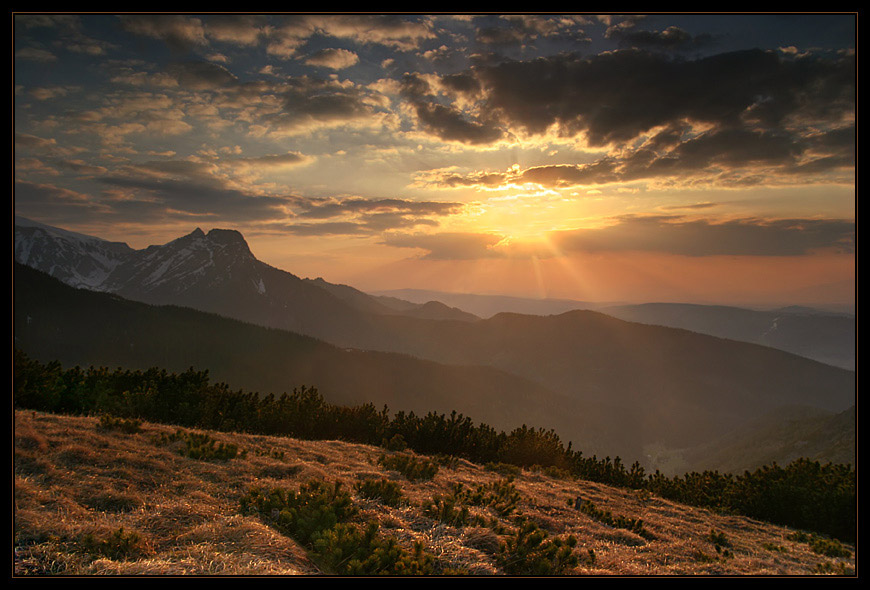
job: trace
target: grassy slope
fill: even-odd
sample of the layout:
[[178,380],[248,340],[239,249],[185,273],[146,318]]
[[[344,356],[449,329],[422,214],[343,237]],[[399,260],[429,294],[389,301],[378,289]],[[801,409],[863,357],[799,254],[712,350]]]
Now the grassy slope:
[[[137,435],[97,429],[98,418],[61,416],[24,411],[15,413],[15,575],[74,574],[169,575],[186,574],[248,575],[319,574],[304,549],[257,518],[239,514],[239,498],[252,486],[295,488],[311,479],[342,482],[348,490],[360,479],[385,477],[400,483],[411,504],[393,509],[353,494],[362,509],[361,518],[378,521],[382,530],[408,547],[421,540],[440,568],[462,568],[475,575],[500,574],[494,556],[501,538],[488,527],[451,527],[426,518],[419,504],[461,482],[468,486],[501,480],[500,474],[461,460],[452,468],[441,467],[434,480],[413,483],[376,463],[383,449],[334,441],[318,442],[240,434],[210,433],[218,440],[235,443],[248,451],[247,456],[224,462],[206,462],[185,458],[151,440],[156,434],[175,432],[174,426],[145,424]],[[583,562],[574,573],[601,575],[717,574],[734,575],[806,575],[822,563],[841,563],[854,572],[854,547],[848,547],[853,556],[845,560],[814,554],[806,544],[788,540],[789,529],[735,516],[726,516],[591,482],[553,478],[536,471],[523,471],[514,482],[523,497],[517,510],[553,536],[576,535],[581,556],[594,549],[595,563]],[[114,559],[81,551],[82,539],[89,533],[102,539],[121,528],[140,535],[131,556]],[[604,525],[567,504],[579,496],[612,513],[641,519],[656,539],[648,541],[634,533]],[[734,556],[722,557],[707,538],[712,529],[725,533]],[[272,451],[284,453],[281,459],[264,455]],[[471,511],[493,516],[483,507]],[[511,519],[501,518],[502,525],[512,526]]]

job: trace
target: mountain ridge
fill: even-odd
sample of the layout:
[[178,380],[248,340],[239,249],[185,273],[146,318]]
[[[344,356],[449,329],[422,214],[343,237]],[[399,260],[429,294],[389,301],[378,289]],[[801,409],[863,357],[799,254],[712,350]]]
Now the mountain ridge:
[[[114,292],[126,298],[152,304],[184,306],[257,325],[313,336],[339,348],[403,354],[453,367],[487,366],[515,376],[593,411],[602,424],[596,429],[615,450],[629,457],[643,456],[641,448],[655,443],[678,448],[692,447],[743,426],[750,419],[784,405],[805,404],[832,412],[844,410],[856,402],[855,373],[760,345],[743,343],[680,329],[629,322],[589,310],[544,317],[510,313],[483,320],[418,318],[409,313],[368,313],[360,309],[369,301],[364,294],[346,285],[323,287],[254,259],[247,247],[223,265],[194,264],[182,241],[174,249],[151,248],[150,275],[141,270],[137,276],[153,276],[155,270],[172,266],[158,256],[162,252],[194,269],[210,268],[192,277],[196,280],[177,292],[167,288],[145,292],[135,280]],[[542,427],[574,421],[590,428],[594,420],[581,414],[574,417],[556,402],[538,409]],[[186,236],[190,242],[208,238],[200,233]],[[238,241],[241,234],[214,234]],[[606,418],[598,409],[611,408]],[[632,442],[617,446],[620,437]],[[223,255],[224,250],[215,249],[211,255]]]

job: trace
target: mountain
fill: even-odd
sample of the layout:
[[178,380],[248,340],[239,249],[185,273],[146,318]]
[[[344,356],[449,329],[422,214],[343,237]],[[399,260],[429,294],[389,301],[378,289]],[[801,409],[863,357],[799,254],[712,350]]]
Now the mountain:
[[[187,308],[151,305],[127,300],[113,294],[74,289],[34,269],[16,264],[14,276],[14,347],[43,362],[56,360],[67,366],[105,366],[144,370],[156,366],[180,372],[192,367],[209,370],[212,378],[249,391],[279,394],[305,385],[317,387],[329,402],[347,405],[373,403],[378,409],[385,404],[393,411],[436,412],[449,414],[453,410],[506,431],[528,423],[556,429],[564,439],[597,451],[595,444],[612,425],[613,411],[592,407],[553,392],[529,380],[490,367],[446,365],[394,353],[342,349],[316,339],[286,331],[266,328]],[[632,452],[624,442],[612,452]]]
[[395,300],[422,303],[434,300],[466,311],[482,318],[488,318],[500,313],[514,313],[532,315],[551,315],[579,309],[596,309],[610,304],[563,299],[543,298],[539,299],[498,295],[488,295],[457,293],[417,289],[398,289],[394,290],[376,291],[371,294],[381,301]]
[[[767,347],[729,340],[680,329],[629,322],[592,311],[572,311],[547,317],[504,313],[485,319],[430,319],[428,306],[371,298],[352,288],[303,279],[255,260],[239,232],[212,229],[208,234],[198,231],[170,243],[133,252],[113,270],[101,287],[131,300],[185,306],[253,324],[312,336],[345,350],[398,353],[462,370],[485,367],[522,380],[528,391],[524,408],[532,413],[524,420],[537,426],[556,428],[564,437],[622,457],[645,459],[645,449],[653,445],[680,449],[697,446],[741,427],[755,418],[786,406],[803,405],[830,412],[842,412],[856,402],[856,373]],[[506,412],[514,400],[491,397],[498,388],[467,381],[452,394],[467,407],[477,399],[482,412]],[[230,340],[222,339],[220,344],[186,340],[190,348],[207,347],[212,353],[201,365],[218,371],[223,363],[243,376],[239,361],[223,350]],[[388,381],[406,370],[366,362],[358,366],[368,381]],[[245,358],[271,349],[247,335],[249,351],[226,348]],[[275,374],[276,369],[248,360],[250,373]],[[192,351],[172,346],[177,362],[190,358]],[[117,348],[136,331],[113,335]],[[171,321],[164,326],[175,340],[190,337],[172,330]],[[325,364],[318,387],[332,378]],[[438,369],[423,371],[437,384]],[[476,419],[494,422],[493,418],[466,411]],[[338,365],[352,357],[331,357]],[[445,306],[436,306],[431,313],[445,312]],[[61,354],[65,344],[58,340],[56,351]],[[94,306],[93,317],[100,318],[99,305]],[[408,377],[401,385],[417,387]],[[65,338],[80,338],[73,329]],[[135,329],[150,329],[146,321]],[[166,352],[156,363],[165,365]],[[295,366],[305,376],[304,364]],[[81,330],[97,329],[84,323]],[[271,358],[279,364],[290,360]],[[384,307],[390,312],[372,313]]]
[[671,303],[649,303],[649,304],[603,307],[598,311],[629,321],[681,328],[724,338],[765,345],[846,369],[854,370],[856,359],[856,321],[854,316],[842,313],[834,313],[803,307],[790,307],[767,311],[758,311],[726,306],[715,306]]
[[595,310],[627,321],[679,328],[713,336],[768,346],[839,367],[854,370],[856,361],[856,323],[854,314],[843,312],[831,312],[803,306],[792,306],[766,311],[727,306],[674,303],[617,304],[557,299],[543,299],[441,292],[429,290],[401,289],[371,293],[380,301],[395,299],[416,302],[435,300],[475,314],[483,318],[489,318],[499,313],[517,313],[535,315],[552,315],[574,310]]
[[15,217],[14,253],[16,261],[45,271],[71,286],[82,287],[99,290],[112,272],[133,254],[134,250],[124,243],[112,242],[47,226],[21,217]]

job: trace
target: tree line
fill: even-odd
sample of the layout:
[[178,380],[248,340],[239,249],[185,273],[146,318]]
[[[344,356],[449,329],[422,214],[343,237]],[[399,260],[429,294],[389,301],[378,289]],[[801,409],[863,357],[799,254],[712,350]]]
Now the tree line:
[[626,467],[619,458],[588,456],[564,443],[555,431],[523,425],[507,433],[454,412],[449,415],[431,412],[423,416],[400,411],[392,414],[386,406],[378,410],[373,404],[342,406],[328,403],[314,387],[303,386],[279,395],[234,390],[224,383],[211,383],[208,371],[191,368],[179,374],[160,369],[134,370],[97,367],[65,369],[57,362],[40,363],[17,349],[14,353],[13,399],[15,408],[76,415],[110,415],[204,429],[291,437],[310,440],[337,440],[396,448],[407,448],[422,454],[458,456],[477,463],[500,463],[523,467],[554,468],[578,478],[621,487],[644,490],[677,502],[737,514],[852,541],[857,537],[857,484],[854,466],[799,459],[784,467],[774,464],[740,475],[710,471],[667,477],[657,471],[649,475],[638,462]]

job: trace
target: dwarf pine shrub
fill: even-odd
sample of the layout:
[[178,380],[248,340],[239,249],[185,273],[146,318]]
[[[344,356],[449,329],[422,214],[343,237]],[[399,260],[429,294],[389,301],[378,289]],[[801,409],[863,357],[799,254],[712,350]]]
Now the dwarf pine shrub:
[[645,528],[642,519],[633,519],[620,515],[615,515],[610,511],[597,508],[592,501],[582,501],[578,507],[575,503],[575,508],[594,519],[606,525],[627,530],[640,536],[648,540],[654,540],[655,536]]
[[577,541],[573,535],[565,539],[548,537],[547,533],[538,528],[534,523],[523,521],[515,532],[506,539],[496,557],[496,564],[509,575],[527,575],[538,576],[563,574],[579,564],[579,559],[574,550]]
[[246,450],[240,450],[236,444],[219,442],[208,434],[193,433],[179,429],[169,436],[162,432],[159,437],[154,439],[155,444],[162,446],[169,445],[180,441],[184,445],[177,447],[177,452],[183,456],[202,461],[227,461],[239,456],[243,458],[248,454]]
[[326,573],[340,575],[422,575],[434,573],[434,556],[423,551],[422,544],[417,544],[412,551],[407,551],[393,539],[379,535],[377,522],[363,526],[349,521],[360,512],[348,492],[343,490],[338,481],[331,485],[318,480],[311,480],[301,486],[298,492],[275,489],[267,492],[257,488],[252,489],[239,501],[242,514],[255,514],[309,549],[313,560]]
[[851,552],[844,547],[842,545],[838,540],[815,537],[809,544],[812,551],[818,554],[830,557],[840,557],[847,558],[851,557]]
[[348,520],[359,512],[348,492],[342,490],[339,482],[330,485],[318,480],[311,480],[301,486],[298,492],[275,488],[267,492],[258,488],[251,489],[240,501],[242,514],[258,514],[281,532],[306,545],[310,544],[315,536],[321,532]]
[[398,483],[385,479],[376,480],[374,479],[368,479],[355,484],[355,490],[363,497],[374,500],[378,500],[384,505],[393,507],[398,506],[406,501],[402,491],[401,487]]
[[515,511],[522,496],[513,483],[513,477],[486,484],[479,484],[474,489],[465,491],[463,497],[466,502],[472,505],[492,508],[500,517],[506,517]]
[[99,429],[108,431],[117,430],[127,434],[134,434],[142,431],[141,424],[141,420],[135,419],[126,419],[115,417],[110,414],[102,414],[100,417],[98,427]]
[[78,547],[83,552],[116,560],[139,556],[147,552],[149,546],[137,532],[125,532],[123,526],[104,538],[98,538],[92,533],[85,534],[78,543]]
[[409,481],[414,482],[421,480],[432,480],[437,473],[439,468],[437,463],[423,457],[418,457],[408,454],[397,454],[395,455],[381,455],[378,461],[379,464],[388,469],[397,471],[406,477]]
[[[443,495],[434,495],[431,500],[424,501],[421,507],[424,514],[431,519],[456,527],[462,527],[467,526],[472,523],[472,519],[468,507],[463,505],[461,501],[461,489],[454,488],[454,490],[451,494]],[[481,524],[480,519],[474,519],[474,524]]]
[[339,575],[429,575],[434,573],[434,558],[423,550],[422,542],[415,544],[413,551],[407,551],[393,539],[378,534],[379,526],[375,523],[370,523],[364,528],[356,524],[340,523],[335,526],[321,531],[315,535],[312,545],[314,561],[325,571]]

